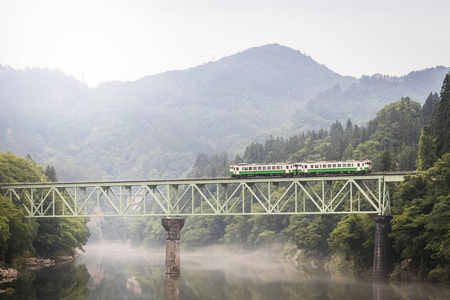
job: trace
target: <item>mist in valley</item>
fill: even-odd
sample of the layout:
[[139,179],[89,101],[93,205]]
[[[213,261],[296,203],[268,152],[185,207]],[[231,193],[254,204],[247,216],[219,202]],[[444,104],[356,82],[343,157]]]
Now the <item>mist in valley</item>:
[[[427,284],[390,282],[386,281],[376,282],[359,278],[335,277],[322,271],[301,270],[295,262],[283,259],[280,254],[280,247],[276,245],[269,249],[245,250],[245,247],[214,245],[200,250],[192,251],[181,250],[181,276],[175,277],[176,291],[181,299],[327,299],[422,299],[430,297],[434,299],[448,299],[450,291],[447,287],[439,287]],[[165,248],[152,249],[132,246],[126,243],[105,243],[88,243],[85,248],[86,252],[79,253],[77,264],[86,266],[90,277],[88,285],[92,299],[97,299],[93,296],[102,297],[106,294],[111,295],[111,290],[130,299],[139,299],[144,296],[154,299],[170,299],[165,296],[171,292],[167,290],[171,278],[164,274]]]

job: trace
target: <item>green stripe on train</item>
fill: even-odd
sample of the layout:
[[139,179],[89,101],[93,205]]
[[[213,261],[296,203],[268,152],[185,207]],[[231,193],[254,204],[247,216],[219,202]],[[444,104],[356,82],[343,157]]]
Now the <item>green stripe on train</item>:
[[[341,168],[339,169],[309,169],[308,168],[307,173],[315,173],[322,172],[320,173],[333,172],[356,172],[357,170],[357,168]],[[366,171],[370,170],[367,168],[365,168],[360,171]]]

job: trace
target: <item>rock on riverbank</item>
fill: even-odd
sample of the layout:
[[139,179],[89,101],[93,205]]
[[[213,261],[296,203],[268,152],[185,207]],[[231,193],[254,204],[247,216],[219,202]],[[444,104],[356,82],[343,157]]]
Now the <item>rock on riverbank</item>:
[[[40,258],[28,258],[25,264],[25,268],[28,270],[36,270],[54,265],[57,263],[64,263],[69,262],[74,260],[74,256],[57,256],[56,260]],[[19,277],[20,273],[16,270],[12,268],[0,268],[0,283],[11,282]]]
[[11,282],[19,277],[20,273],[16,270],[12,268],[1,268],[0,271],[0,283]]

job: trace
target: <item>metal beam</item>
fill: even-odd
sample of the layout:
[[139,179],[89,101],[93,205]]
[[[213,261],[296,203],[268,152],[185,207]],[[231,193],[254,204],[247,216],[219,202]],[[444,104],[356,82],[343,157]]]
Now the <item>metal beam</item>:
[[29,217],[78,217],[101,216],[151,216],[174,217],[196,215],[253,215],[294,214],[330,214],[369,213],[385,215],[390,214],[389,184],[402,181],[405,174],[376,174],[361,176],[349,176],[282,178],[261,178],[239,179],[228,178],[139,181],[57,183],[0,184],[0,189],[14,203],[23,205]]

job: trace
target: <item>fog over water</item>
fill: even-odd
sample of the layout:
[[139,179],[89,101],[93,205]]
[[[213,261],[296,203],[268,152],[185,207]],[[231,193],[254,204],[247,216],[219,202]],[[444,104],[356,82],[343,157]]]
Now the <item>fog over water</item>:
[[[316,274],[299,270],[296,263],[282,260],[278,252],[265,250],[251,251],[234,248],[215,246],[192,252],[181,250],[181,274],[178,287],[179,299],[450,299],[450,288],[445,286],[423,283],[382,282],[374,283],[370,280],[365,280],[341,277],[336,278],[321,272]],[[78,259],[77,264],[85,264],[91,277],[89,285],[92,294],[100,291],[108,280],[114,281],[115,276],[125,275],[128,297],[132,294],[137,297],[146,295],[153,299],[165,299],[164,287],[167,282],[164,273],[165,249],[153,250],[135,249],[127,245],[112,245],[88,245]]]
[[165,275],[165,249],[151,250],[134,248],[126,244],[104,244],[100,245],[88,244],[85,248],[86,252],[80,253],[76,261],[50,267],[24,275],[11,283],[0,285],[0,290],[13,289],[13,294],[0,293],[0,299],[149,299],[216,299],[268,299],[372,299],[376,300],[405,299],[409,300],[422,299],[430,299],[437,300],[450,299],[450,287],[427,283],[379,282],[375,283],[370,280],[346,278],[335,278],[323,272],[315,274],[299,270],[296,263],[282,260],[277,251],[260,250],[256,251],[248,251],[236,248],[222,247],[210,247],[200,251],[190,252],[181,250],[181,276]]

